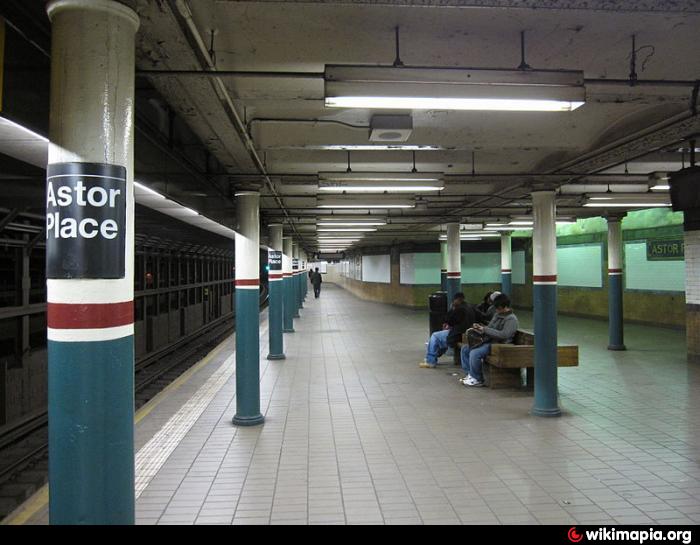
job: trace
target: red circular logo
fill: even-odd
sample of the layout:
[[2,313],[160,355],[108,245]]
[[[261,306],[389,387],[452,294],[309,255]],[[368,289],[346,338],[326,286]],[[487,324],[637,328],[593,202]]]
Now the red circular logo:
[[571,527],[567,534],[570,541],[576,543],[580,542],[583,538],[583,535],[578,533],[576,530],[576,527]]

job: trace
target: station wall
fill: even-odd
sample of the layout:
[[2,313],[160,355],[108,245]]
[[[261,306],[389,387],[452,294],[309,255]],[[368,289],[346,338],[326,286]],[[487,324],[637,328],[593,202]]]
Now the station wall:
[[[651,255],[647,245],[659,241],[683,241],[682,213],[674,213],[667,209],[654,209],[629,213],[623,221],[624,261],[625,265],[624,314],[627,322],[650,323],[680,328],[685,327],[685,269],[682,255],[660,256]],[[591,218],[557,228],[558,296],[558,313],[606,320],[608,315],[607,276],[607,224],[604,218]],[[440,256],[437,244],[434,251],[413,251],[394,246],[381,256],[372,256],[371,260],[351,258],[340,266],[340,275],[335,282],[361,298],[416,308],[427,308],[428,295],[440,289]],[[470,302],[478,303],[486,292],[500,289],[500,255],[493,245],[487,251],[471,250],[462,254],[462,290]],[[514,233],[512,301],[517,308],[532,309],[532,241],[529,233]],[[383,262],[383,282],[367,281],[363,266],[370,262]]]

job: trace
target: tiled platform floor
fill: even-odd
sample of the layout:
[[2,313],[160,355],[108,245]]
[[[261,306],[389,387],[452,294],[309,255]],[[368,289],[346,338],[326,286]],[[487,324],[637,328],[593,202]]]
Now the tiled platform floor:
[[[547,419],[528,416],[533,397],[522,392],[463,387],[453,375],[456,370],[445,356],[437,370],[419,369],[427,333],[427,313],[362,301],[337,287],[326,285],[319,301],[310,296],[292,334],[285,334],[287,360],[266,362],[267,335],[262,339],[261,380],[265,426],[235,429],[230,422],[235,410],[235,378],[230,378],[137,500],[137,522],[149,524],[354,523],[466,523],[693,524],[700,521],[700,367],[686,365],[683,332],[630,325],[626,327],[627,352],[607,352],[607,323],[562,317],[559,321],[560,342],[574,342],[581,346],[581,367],[560,369],[561,418]],[[137,432],[139,448],[230,354],[228,349],[144,419]],[[531,315],[520,312],[521,327],[531,326]]]

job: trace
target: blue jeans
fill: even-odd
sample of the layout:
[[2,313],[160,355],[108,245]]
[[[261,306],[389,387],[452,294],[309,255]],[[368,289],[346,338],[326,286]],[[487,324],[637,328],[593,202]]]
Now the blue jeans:
[[469,374],[476,380],[483,383],[482,362],[483,358],[487,356],[490,353],[491,343],[485,343],[477,347],[471,349],[466,344],[462,347],[460,356],[462,369],[465,374]]
[[448,347],[447,344],[447,340],[450,330],[441,330],[433,333],[430,338],[427,349],[425,361],[430,364],[436,364],[439,357],[445,353]]

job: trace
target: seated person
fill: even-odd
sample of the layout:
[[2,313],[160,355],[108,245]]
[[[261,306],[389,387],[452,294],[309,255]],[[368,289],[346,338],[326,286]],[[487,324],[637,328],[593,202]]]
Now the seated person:
[[489,291],[491,292],[487,292],[483,299],[481,303],[476,306],[477,310],[478,310],[483,314],[485,315],[490,307],[491,307],[491,301],[490,297],[493,292]]
[[454,347],[471,323],[475,322],[475,314],[473,308],[466,303],[464,294],[459,292],[454,295],[451,309],[447,314],[445,321],[443,325],[443,330],[434,332],[429,340],[425,360],[419,364],[420,367],[427,368],[434,368],[437,364],[438,358],[445,353],[448,347]]
[[461,381],[466,386],[483,386],[482,360],[490,353],[491,343],[512,343],[519,326],[518,321],[510,306],[511,302],[507,295],[499,294],[494,300],[495,314],[487,326],[475,323],[473,327],[484,334],[484,343],[471,349],[467,344],[461,348],[461,366],[466,376]]
[[495,298],[502,294],[500,291],[495,291],[490,293],[488,297],[488,305],[487,310],[482,313],[486,319],[486,324],[493,318],[496,313],[496,309],[494,304]]

